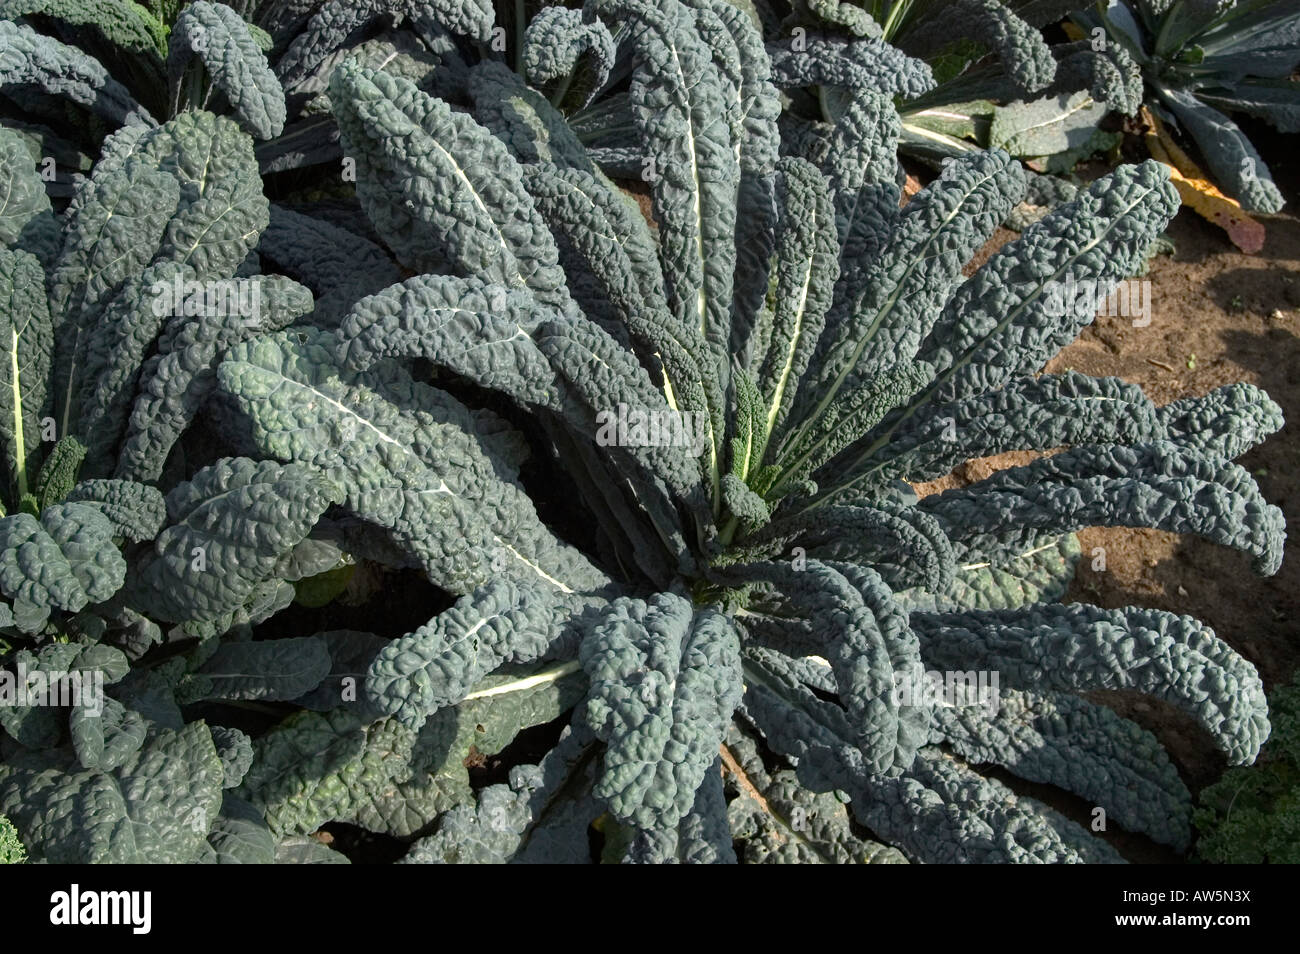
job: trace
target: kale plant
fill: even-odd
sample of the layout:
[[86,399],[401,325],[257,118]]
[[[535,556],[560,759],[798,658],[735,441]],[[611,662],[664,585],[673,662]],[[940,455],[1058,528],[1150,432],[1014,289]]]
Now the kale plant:
[[[56,215],[21,133],[0,128],[0,339],[3,343],[5,514],[0,519],[0,805],[32,859],[53,862],[330,862],[347,860],[298,831],[314,811],[322,822],[370,810],[370,826],[408,835],[472,792],[464,761],[489,731],[507,743],[521,728],[558,717],[546,685],[494,690],[456,710],[470,721],[470,735],[417,751],[415,734],[341,709],[382,638],[343,629],[292,637],[256,629],[291,605],[300,582],[373,557],[376,564],[454,567],[467,549],[492,543],[581,578],[585,559],[550,536],[509,474],[525,455],[521,437],[492,412],[472,410],[388,364],[346,378],[359,415],[379,414],[383,432],[362,415],[298,440],[343,452],[357,471],[331,470],[262,457],[233,396],[218,389],[218,365],[242,343],[257,342],[259,356],[283,334],[297,348],[321,339],[312,293],[284,276],[263,273],[258,249],[273,220],[249,137],[232,119],[189,109],[163,125],[131,123],[109,136],[90,176],[77,183],[66,211]],[[347,759],[368,739],[395,748],[365,763],[376,789],[357,801],[327,774],[330,765],[360,776]],[[446,761],[446,770],[424,779],[431,801],[404,801],[392,787],[396,773]],[[295,713],[290,725],[265,733],[248,720],[253,712]],[[402,459],[388,430],[412,440],[417,451]],[[454,590],[465,568],[438,579]],[[50,694],[56,681],[77,694]]]
[[[160,127],[135,122],[109,137],[91,175],[78,184],[65,213],[55,216],[21,134],[0,128],[4,198],[0,230],[0,324],[6,517],[0,518],[0,623],[5,651],[0,678],[0,811],[15,825],[31,857],[52,862],[180,862],[224,859],[271,860],[278,845],[231,794],[248,765],[249,738],[240,731],[184,716],[180,707],[218,700],[291,698],[316,688],[331,669],[326,642],[307,638],[246,642],[252,625],[289,604],[295,579],[335,565],[341,552],[309,538],[339,490],[307,468],[225,454],[239,442],[237,431],[195,426],[215,389],[217,360],[231,344],[288,325],[314,308],[311,294],[285,277],[259,274],[253,250],[270,217],[249,138],[231,119],[189,109]],[[76,676],[76,696],[48,695],[49,685]]]
[[1162,107],[1195,142],[1218,183],[1248,211],[1268,213],[1280,211],[1285,202],[1261,156],[1228,114],[1243,113],[1261,118],[1283,132],[1300,132],[1300,82],[1292,76],[1300,63],[1300,10],[1292,3],[1263,0],[1118,0],[1075,15],[1080,25],[1108,37],[1112,45],[1124,48],[1139,66],[1157,108]]
[[[1097,50],[1088,41],[1048,45],[1039,29],[1085,4],[1076,0],[1043,3],[1038,0],[987,0],[870,2],[794,2],[791,6],[760,0],[755,5],[769,43],[777,84],[788,87],[794,109],[783,121],[793,125],[800,115],[818,124],[838,122],[859,89],[875,89],[895,95],[902,118],[901,149],[930,161],[990,147],[1003,149],[1045,171],[1067,172],[1077,160],[1116,142],[1118,135],[1101,131],[1098,124],[1111,109],[1132,115],[1141,101],[1141,75],[1121,47]],[[816,58],[790,57],[789,53],[812,49]]]
[[[1119,860],[1114,850],[1073,821],[973,770],[981,762],[1083,794],[1119,824],[1180,848],[1189,840],[1190,796],[1154,736],[1080,694],[1095,689],[1136,688],[1193,713],[1232,762],[1251,762],[1269,729],[1255,670],[1195,619],[1159,611],[1059,604],[1082,527],[1107,523],[1196,533],[1249,552],[1262,574],[1277,570],[1283,537],[1281,516],[1232,458],[1281,425],[1277,406],[1246,384],[1160,408],[1119,380],[1035,373],[1092,318],[1090,309],[1053,310],[1049,287],[1067,277],[1108,287],[1134,271],[1178,204],[1158,164],[1121,168],[1036,224],[964,282],[961,269],[1024,192],[1022,169],[1001,151],[962,157],[900,211],[888,102],[869,99],[822,154],[781,157],[772,61],[746,15],[724,1],[593,0],[582,24],[603,23],[631,68],[626,100],[649,177],[654,227],[603,173],[558,109],[499,62],[469,68],[472,116],[388,73],[344,61],[328,92],[372,227],[413,276],[356,303],[333,331],[271,335],[233,347],[217,372],[262,454],[316,470],[343,489],[349,510],[386,526],[440,587],[463,596],[451,610],[369,654],[365,702],[290,722],[261,741],[244,790],[282,833],[309,831],[331,816],[402,831],[434,829],[412,847],[408,861],[587,860],[590,825],[627,861],[732,861],[736,830],[755,840],[754,857],[897,858],[860,840],[847,815],[916,861]],[[430,466],[437,391],[420,386],[363,387],[360,377],[430,362],[442,379],[507,396],[578,495],[598,538],[593,562],[518,519],[526,497],[485,492],[484,480],[518,473],[509,454],[482,441],[482,463]],[[576,704],[571,725],[548,756],[469,798],[442,783],[446,753],[475,738],[464,711],[494,698],[510,717],[535,711],[509,697],[542,691],[548,716]],[[1006,687],[998,710],[901,698],[897,687],[925,669],[999,671]],[[960,489],[919,500],[906,482],[942,475],[962,461],[1008,449],[1065,450]],[[353,738],[346,767],[314,753],[328,726]],[[816,817],[805,853],[777,851],[792,818]],[[309,795],[322,761],[341,783]],[[758,744],[791,767],[772,771],[754,760]],[[479,722],[488,753],[505,737]]]

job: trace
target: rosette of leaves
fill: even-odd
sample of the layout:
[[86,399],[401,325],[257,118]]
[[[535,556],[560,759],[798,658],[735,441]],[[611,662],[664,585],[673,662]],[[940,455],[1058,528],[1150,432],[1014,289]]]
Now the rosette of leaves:
[[[323,331],[301,322],[315,312],[312,293],[283,275],[264,274],[256,251],[272,219],[250,138],[232,119],[187,109],[160,126],[130,125],[107,137],[98,163],[57,216],[20,134],[1,129],[0,306],[5,457],[0,524],[0,694],[0,803],[31,858],[53,862],[317,862],[342,857],[301,836],[303,784],[332,795],[321,821],[347,818],[407,836],[471,792],[465,762],[472,750],[491,751],[486,732],[503,748],[523,727],[555,719],[576,681],[503,687],[500,674],[474,684],[486,702],[467,701],[422,737],[393,719],[368,720],[342,707],[384,639],[369,632],[337,631],[295,637],[256,628],[289,606],[297,584],[364,559],[399,567],[419,566],[453,594],[516,574],[575,607],[608,582],[604,574],[548,533],[515,480],[525,450],[520,436],[490,411],[474,411],[390,363],[353,375],[318,359]],[[266,417],[244,418],[232,393],[218,390],[218,366],[229,353],[242,360],[242,396],[283,372],[287,442],[261,455]],[[104,689],[95,704],[18,692],[74,675]],[[304,755],[302,733],[316,762],[301,776],[274,766],[275,757]],[[529,611],[544,619],[547,603],[530,590]],[[296,712],[292,727],[260,732],[280,721]],[[548,586],[563,576],[583,592]],[[368,737],[392,751],[365,752]],[[276,248],[293,248],[291,227]],[[514,647],[519,665],[534,659]],[[328,782],[331,767],[347,780]]]
[[[1096,689],[1137,688],[1194,714],[1233,762],[1250,763],[1269,729],[1256,671],[1197,620],[1159,611],[1058,605],[1078,551],[1071,533],[1090,525],[1148,526],[1199,534],[1249,553],[1262,574],[1278,569],[1282,519],[1233,458],[1281,425],[1278,407],[1246,384],[1159,408],[1123,381],[1036,372],[1092,318],[1091,308],[1053,305],[1065,275],[1107,288],[1136,271],[1178,202],[1156,163],[1121,168],[1042,219],[965,281],[961,270],[1024,192],[1021,166],[996,150],[959,159],[900,211],[888,99],[866,99],[814,160],[780,156],[773,60],[749,20],[726,1],[595,0],[584,9],[620,39],[615,58],[631,65],[625,102],[650,186],[651,227],[549,100],[497,63],[469,70],[470,114],[396,76],[344,61],[328,91],[347,152],[357,160],[357,194],[377,235],[415,276],[356,303],[334,332],[272,336],[233,348],[217,372],[221,388],[250,420],[259,452],[328,474],[354,511],[386,526],[440,585],[464,595],[453,609],[368,656],[365,701],[330,718],[349,739],[344,754],[317,756],[326,719],[291,720],[257,757],[244,789],[291,833],[347,812],[377,826],[437,817],[409,861],[589,860],[588,829],[598,824],[612,853],[628,861],[733,861],[729,813],[753,833],[774,830],[752,813],[834,792],[874,838],[922,861],[1116,861],[1114,849],[1059,813],[974,770],[982,762],[1081,794],[1123,826],[1180,847],[1188,840],[1190,797],[1154,736],[1081,694]],[[358,376],[426,366],[506,398],[527,417],[595,532],[594,565],[542,536],[499,536],[521,499],[484,496],[476,464],[433,480],[417,458],[420,432],[388,426],[388,403],[436,417],[438,400],[422,385],[367,387]],[[571,725],[548,756],[468,798],[435,753],[458,755],[476,730],[497,750],[500,728],[466,720],[465,706],[486,701],[539,691],[553,714],[575,705]],[[1005,705],[905,703],[896,688],[922,670],[1001,673]],[[919,499],[906,482],[938,477],[972,456],[1066,449],[960,489]],[[746,760],[721,748],[735,722],[783,762],[781,799],[752,798],[769,780],[722,785]],[[429,525],[468,522],[459,497],[488,521],[459,536],[453,566]],[[381,795],[362,781],[413,758],[425,767]],[[824,840],[853,837],[823,800]],[[368,426],[342,427],[340,417],[363,405]],[[728,813],[741,788],[753,804]]]
[[[0,316],[4,516],[0,516],[0,728],[0,809],[34,859],[56,862],[164,862],[272,860],[282,843],[253,809],[230,793],[251,765],[251,743],[242,732],[206,722],[189,705],[225,719],[221,704],[294,699],[317,690],[332,674],[331,642],[315,637],[251,640],[251,627],[289,605],[296,580],[335,566],[343,555],[323,516],[343,495],[327,476],[296,464],[239,456],[240,428],[211,415],[218,360],[230,346],[290,325],[313,310],[311,292],[282,276],[261,274],[253,251],[270,216],[249,137],[230,119],[193,109],[158,127],[133,126],[109,137],[93,173],[79,184],[66,211],[56,216],[20,135],[0,128],[4,202],[0,225]],[[100,696],[26,694],[73,675]]]
[[1155,95],[1148,103],[1173,122],[1195,143],[1218,184],[1248,212],[1275,213],[1283,207],[1284,199],[1263,159],[1230,114],[1245,114],[1264,120],[1283,132],[1300,132],[1300,82],[1293,75],[1300,64],[1300,11],[1294,4],[1257,0],[1185,0],[1181,2],[1150,0],[1119,1],[1076,13],[1075,21],[1124,51],[1139,67],[1147,88]]
[[[216,360],[226,346],[282,326],[313,310],[311,293],[287,279],[243,267],[269,217],[250,141],[231,120],[195,110],[156,128],[134,127],[110,137],[92,174],[79,185],[66,212],[56,217],[19,134],[0,129],[0,148],[8,158],[3,260],[4,386],[7,412],[0,427],[6,443],[6,516],[0,522],[4,556],[0,587],[19,631],[37,635],[56,613],[63,622],[119,593],[128,576],[138,546],[153,542],[183,510],[204,505],[198,485],[225,494],[254,475],[241,465],[224,463],[195,472],[181,464],[180,440],[214,388]],[[260,562],[232,551],[224,558],[248,566],[209,607],[196,603],[203,586],[174,588],[161,566],[132,565],[133,586],[145,593],[151,585],[183,612],[170,620],[213,619],[239,607]],[[195,481],[189,500],[163,499],[184,477]],[[329,497],[314,486],[305,499]]]
[[755,4],[772,52],[778,84],[788,87],[795,111],[784,121],[816,139],[830,136],[865,90],[894,95],[901,117],[900,147],[905,153],[933,161],[985,148],[1001,148],[1044,172],[1067,173],[1077,160],[1114,144],[1119,136],[1102,131],[1098,125],[1111,109],[1134,115],[1141,100],[1141,76],[1123,48],[1082,42],[1048,45],[1040,29],[1087,4],[1072,0],[1045,3],[1025,0],[909,0],[865,2],[797,0],[789,5],[761,0]]

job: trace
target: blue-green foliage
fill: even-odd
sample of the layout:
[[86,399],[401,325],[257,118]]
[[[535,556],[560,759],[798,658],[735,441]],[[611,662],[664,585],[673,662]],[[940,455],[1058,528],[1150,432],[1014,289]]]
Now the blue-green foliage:
[[[1190,799],[1166,759],[1138,800],[1095,784],[1080,763],[1136,777],[1159,750],[1149,734],[1072,694],[1095,688],[1141,688],[1193,712],[1235,762],[1252,760],[1266,731],[1266,708],[1254,670],[1198,622],[1142,610],[1065,613],[1053,604],[1072,572],[1071,531],[1095,524],[1156,526],[1204,535],[1252,553],[1261,572],[1275,572],[1283,538],[1280,513],[1225,455],[1245,448],[1226,437],[1249,419],[1256,438],[1281,425],[1279,410],[1258,391],[1230,388],[1166,411],[1120,382],[1034,375],[1092,316],[1053,307],[1053,285],[1070,276],[1109,287],[1140,269],[1144,251],[1175,211],[1178,198],[1157,164],[1120,168],[1044,218],[966,281],[960,270],[1024,193],[1024,174],[1003,152],[959,159],[899,213],[893,150],[898,123],[886,101],[861,90],[828,138],[788,159],[771,110],[775,84],[844,83],[888,53],[872,39],[825,41],[820,62],[759,44],[757,29],[722,1],[594,0],[584,8],[618,38],[630,67],[626,94],[597,95],[569,117],[491,63],[469,68],[473,115],[452,110],[406,80],[345,62],[329,87],[345,150],[358,159],[358,192],[380,237],[415,269],[440,261],[448,274],[422,274],[357,303],[339,325],[339,355],[359,373],[419,359],[499,393],[537,421],[537,434],[578,489],[611,582],[599,590],[552,572],[567,605],[480,587],[458,605],[455,623],[438,620],[382,650],[369,670],[370,703],[422,733],[492,664],[550,657],[530,678],[550,682],[575,658],[590,682],[569,736],[549,757],[446,817],[409,860],[464,861],[583,857],[579,836],[598,819],[609,851],[628,860],[728,860],[716,838],[726,810],[709,753],[727,737],[718,714],[731,715],[796,765],[800,785],[847,794],[858,821],[917,860],[1118,860],[1113,850],[1061,815],[976,774],[960,756],[1093,797],[1124,824],[1178,847],[1188,840]],[[894,689],[924,669],[1005,670],[1006,711],[951,718],[932,702],[900,701]],[[919,502],[902,481],[941,474],[971,455],[1065,445],[1067,453]],[[696,446],[602,427],[619,404],[647,420],[689,419]],[[648,181],[654,231],[606,175],[631,165]],[[737,638],[744,703],[735,710],[729,659]],[[624,131],[618,148],[592,133],[599,115]],[[1049,661],[1078,655],[1078,671]]]
[[1230,114],[1247,114],[1264,120],[1283,132],[1300,132],[1300,82],[1293,76],[1300,63],[1300,11],[1294,4],[1253,0],[1216,3],[1152,3],[1123,0],[1102,9],[1082,11],[1074,16],[1080,25],[1103,35],[1110,46],[1122,50],[1137,64],[1153,97],[1152,104],[1175,122],[1194,141],[1217,182],[1248,211],[1272,213],[1282,209],[1285,201],[1263,159]]
[[[0,208],[0,381],[6,476],[0,525],[0,691],[20,668],[103,686],[95,711],[25,699],[0,707],[0,808],[34,861],[239,863],[340,861],[309,834],[341,822],[410,842],[407,862],[591,861],[594,831],[604,860],[644,863],[764,861],[1121,861],[1115,850],[1075,821],[975,770],[982,763],[1086,797],[1122,826],[1180,848],[1189,840],[1190,797],[1155,737],[1082,693],[1135,689],[1185,709],[1234,763],[1250,763],[1269,729],[1256,671],[1198,620],[1157,611],[1060,604],[1085,525],[1149,526],[1201,535],[1249,553],[1262,574],[1277,570],[1283,523],[1235,457],[1282,425],[1277,405],[1245,384],[1157,409],[1133,385],[1039,370],[1092,316],[1053,305],[1064,280],[1109,287],[1137,271],[1178,202],[1159,165],[1124,166],[1051,212],[967,279],[962,269],[1025,193],[1025,173],[1005,150],[960,157],[901,209],[893,95],[921,92],[934,71],[886,44],[859,7],[810,0],[795,13],[825,17],[850,33],[778,50],[730,0],[589,0],[580,11],[440,2],[117,6],[102,24],[129,63],[120,84],[44,31],[86,21],[82,3],[10,3],[10,33],[56,52],[0,67],[29,87],[31,63],[69,67],[33,81],[113,116],[96,163],[57,215],[35,170],[42,132],[0,130],[6,201]],[[395,637],[347,629],[303,633],[294,584],[342,575],[353,591],[425,582],[446,608]],[[1004,5],[971,1],[982,41],[1041,87],[1052,60]],[[1060,449],[1059,454],[920,500],[911,486],[986,453]],[[484,788],[474,770],[529,728],[568,722],[546,755]],[[268,198],[260,174],[342,156],[345,187]],[[826,128],[794,122],[778,91],[812,84],[845,89]],[[146,118],[128,99],[139,78],[170,69],[172,101]],[[647,185],[649,219],[610,174],[630,171]],[[927,669],[963,676],[937,700]],[[977,673],[1000,675],[1002,696],[980,695]],[[521,42],[502,59],[497,29]]]
[[204,109],[222,100],[242,126],[260,140],[280,135],[286,119],[285,94],[269,66],[260,38],[266,35],[228,5],[202,1],[166,11],[163,17],[129,0],[7,0],[0,4],[0,36],[4,36],[5,58],[0,70],[0,89],[36,127],[46,149],[60,142],[90,142],[96,152],[103,136],[122,126],[153,125],[177,114],[181,108]]
[[[1135,62],[1118,46],[1096,48],[1086,41],[1049,46],[1040,28],[1087,4],[1082,0],[876,0],[872,2],[795,2],[788,17],[774,14],[766,0],[757,0],[778,85],[789,87],[792,100],[786,124],[803,126],[800,139],[824,142],[844,122],[853,101],[868,89],[898,96],[902,150],[930,161],[995,147],[1054,171],[1067,172],[1075,161],[1118,140],[1097,126],[1110,109],[1134,115],[1141,100],[1142,82]],[[790,142],[782,149],[807,156],[807,143]]]
[[[318,638],[223,645],[217,637],[238,632],[285,605],[297,576],[313,572],[311,559],[294,559],[341,490],[321,474],[271,460],[198,456],[186,435],[215,392],[217,362],[224,349],[312,312],[312,294],[283,277],[238,272],[268,221],[251,140],[229,119],[189,110],[163,126],[130,125],[109,139],[102,158],[59,217],[52,214],[30,156],[14,131],[0,129],[0,146],[23,160],[6,170],[10,188],[0,310],[8,356],[4,362],[5,512],[0,519],[0,589],[6,649],[18,646],[0,677],[5,699],[0,722],[14,743],[0,763],[0,801],[32,857],[52,861],[196,861],[233,848],[220,794],[223,771],[205,723],[182,723],[176,701],[294,698],[314,689],[331,671],[330,653]],[[40,671],[82,678],[86,695],[20,697],[19,673]],[[129,668],[157,642],[198,636],[205,646],[162,667]],[[232,767],[252,757],[225,736]]]

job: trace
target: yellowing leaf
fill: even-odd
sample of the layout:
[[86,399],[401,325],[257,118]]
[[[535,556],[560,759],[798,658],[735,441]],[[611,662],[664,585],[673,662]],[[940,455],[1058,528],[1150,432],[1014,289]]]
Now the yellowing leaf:
[[1203,217],[1224,229],[1233,243],[1247,254],[1255,254],[1262,249],[1265,238],[1265,227],[1244,212],[1238,202],[1220,192],[1207,178],[1203,172],[1171,138],[1157,117],[1144,107],[1141,114],[1148,128],[1145,138],[1151,156],[1171,168],[1171,180],[1177,189],[1184,204],[1190,207]]

